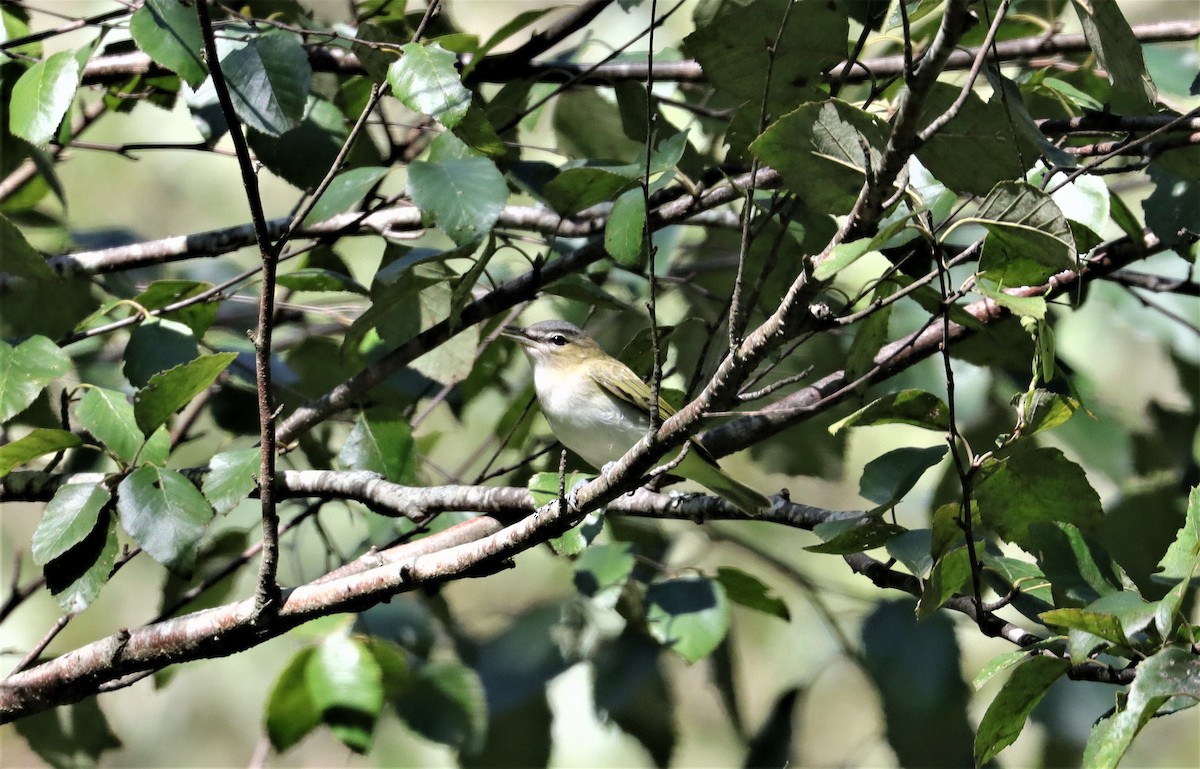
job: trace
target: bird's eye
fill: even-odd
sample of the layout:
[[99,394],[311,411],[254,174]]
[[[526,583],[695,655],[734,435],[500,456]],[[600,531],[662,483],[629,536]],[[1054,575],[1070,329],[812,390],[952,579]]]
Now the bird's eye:
[[557,346],[562,346],[567,344],[567,340],[565,336],[561,334],[556,334],[551,336],[549,341],[553,344]]

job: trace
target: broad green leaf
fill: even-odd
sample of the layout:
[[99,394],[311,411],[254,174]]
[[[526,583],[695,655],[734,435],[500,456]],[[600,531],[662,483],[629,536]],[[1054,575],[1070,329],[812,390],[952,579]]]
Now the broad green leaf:
[[399,694],[408,685],[411,678],[411,672],[405,648],[396,643],[373,636],[363,636],[359,640],[362,645],[373,658],[381,673],[382,690],[385,701]]
[[48,338],[41,336],[34,336],[14,347],[0,340],[0,425],[5,423],[33,403],[45,387],[54,380],[65,375],[71,368],[70,358]]
[[[911,599],[879,602],[863,623],[861,633],[863,658],[866,669],[879,693],[887,741],[896,755],[896,765],[907,767],[971,767],[972,729],[968,722],[969,689],[963,680],[961,669],[962,662],[953,624],[945,611],[922,621],[916,620]],[[932,738],[926,727],[936,723],[936,738]]]
[[17,720],[14,725],[16,731],[45,764],[56,769],[71,769],[97,766],[110,761],[101,762],[100,757],[106,751],[122,747],[122,743],[112,731],[96,698],[92,697],[69,705],[64,705]]
[[138,325],[131,334],[124,353],[124,374],[133,387],[145,387],[154,375],[191,361],[199,356],[199,347],[190,327],[179,322],[158,318],[149,318]]
[[493,162],[486,158],[475,157],[437,162],[413,162],[408,169],[408,189],[413,201],[425,216],[460,246],[479,240],[490,232],[505,204],[508,194],[507,183]]
[[1005,540],[1014,543],[1031,552],[1035,552],[1036,544],[1030,537],[1030,526],[1036,522],[1060,522],[1075,524],[1084,535],[1093,535],[1101,525],[1103,514],[1098,495],[1088,482],[1082,468],[1069,460],[1057,449],[1047,447],[1021,452],[1004,460],[985,462],[980,480],[975,487],[975,496],[983,523]]
[[1183,649],[1172,647],[1161,650],[1138,665],[1137,675],[1124,701],[1115,714],[1100,722],[1093,728],[1084,751],[1083,765],[1090,768],[1109,769],[1116,767],[1137,734],[1162,705],[1173,697],[1183,697],[1193,700],[1200,700],[1200,659]]
[[1060,607],[1081,607],[1121,590],[1119,571],[1112,559],[1099,545],[1073,525],[1062,521],[1032,522],[1028,528],[1026,549],[1033,554],[1046,577],[1051,583],[1055,606]]
[[729,567],[720,567],[717,573],[717,580],[724,588],[727,596],[732,602],[781,619],[790,622],[790,612],[785,602],[771,593],[771,588],[756,577],[740,569]]
[[947,236],[958,227],[970,223],[981,225],[988,231],[980,261],[980,271],[1002,287],[1039,284],[1055,272],[1076,268],[1076,246],[1070,227],[1060,209],[1047,194],[1024,182],[1011,181],[996,184],[973,217],[962,218],[949,228]]
[[260,468],[261,450],[256,448],[222,452],[214,456],[209,462],[209,469],[202,484],[202,492],[217,514],[223,515],[230,512],[256,488],[256,477]]
[[1085,37],[1113,86],[1119,91],[1129,95],[1142,104],[1151,103],[1156,97],[1156,90],[1145,65],[1140,43],[1121,11],[1118,3],[1101,0],[1071,0],[1083,27]]
[[415,670],[410,685],[390,701],[398,716],[408,727],[429,740],[468,751],[482,743],[487,730],[488,718],[487,700],[478,675],[471,669],[456,663],[440,662],[425,665]]
[[[885,222],[874,236],[839,244],[826,259],[817,264],[813,276],[819,280],[828,280],[845,268],[867,254],[878,250],[906,229],[915,215],[909,212],[903,215],[896,215]],[[898,281],[890,280],[879,285],[877,292],[881,289],[886,290],[888,295],[899,287]]]
[[266,732],[275,750],[281,753],[294,745],[321,723],[321,714],[307,683],[307,671],[310,660],[316,655],[316,649],[311,647],[301,650],[291,659],[277,678],[266,703],[264,718]]
[[937,396],[924,390],[908,389],[884,396],[829,426],[830,434],[835,434],[847,428],[884,424],[901,423],[938,431],[946,431],[949,426],[947,405]]
[[317,712],[339,740],[353,751],[361,754],[369,751],[373,741],[373,732],[384,702],[382,672],[374,656],[360,640],[339,632],[328,636],[308,661],[305,671],[305,681]]
[[207,388],[228,365],[238,356],[235,352],[204,355],[187,363],[154,375],[145,386],[134,394],[134,412],[137,425],[143,434],[152,433],[174,413],[189,403],[194,397]]
[[690,663],[697,662],[712,652],[724,638],[729,628],[729,604],[723,587],[719,582],[700,576],[688,576],[652,583],[645,594],[646,620],[651,635],[662,644],[676,652]]
[[364,295],[369,293],[367,289],[350,276],[330,270],[317,268],[303,268],[277,277],[277,285],[296,291],[337,292],[346,292]]
[[[167,279],[154,281],[143,291],[133,298],[134,302],[148,310],[162,309],[174,303],[193,298],[211,289],[213,284],[202,281]],[[185,324],[192,330],[192,334],[198,339],[203,336],[216,318],[216,302],[200,302],[181,309],[175,310],[162,316]]]
[[1006,293],[1001,286],[981,277],[976,283],[976,290],[982,295],[993,300],[997,304],[1011,312],[1015,315],[1037,319],[1044,319],[1047,307],[1045,298],[1041,296],[1023,296]]
[[1190,580],[1200,577],[1200,487],[1193,487],[1190,492],[1184,525],[1180,528],[1175,538],[1158,564],[1158,572],[1152,575],[1155,580],[1169,583],[1184,580]]
[[133,461],[146,439],[136,422],[133,407],[122,393],[98,387],[88,388],[77,408],[77,416],[83,428],[89,432],[116,458],[127,464]]
[[676,705],[664,674],[661,648],[644,634],[627,628],[616,638],[600,647],[591,657],[593,672],[592,696],[596,712],[602,721],[615,723],[620,729],[633,737],[647,750],[657,767],[668,767],[678,738],[675,720]]
[[44,145],[52,139],[60,123],[71,106],[80,79],[80,65],[73,50],[58,52],[37,63],[24,72],[13,86],[9,106],[9,130],[13,135],[24,139],[35,145]]
[[[1034,147],[1019,141],[1008,116],[1008,104],[999,98],[986,103],[973,91],[962,104],[959,113],[917,150],[917,158],[945,186],[957,192],[973,195],[986,195],[995,184],[1008,179],[1019,178],[1039,156]],[[939,82],[934,84],[923,110],[921,121],[923,127],[945,112],[960,95],[961,85]]]
[[[821,73],[845,58],[848,23],[843,6],[815,0],[802,0],[794,4],[787,0],[761,0],[748,9],[740,3],[724,3],[708,23],[701,25],[684,40],[684,52],[698,60],[719,93],[731,97],[734,102],[750,101],[757,114],[765,93],[772,113],[779,114],[812,97]],[[768,71],[771,75],[770,88],[766,81]],[[774,50],[774,63],[770,64],[772,46]]]
[[1027,436],[1059,426],[1069,420],[1081,407],[1079,399],[1041,388],[1037,388],[1013,397],[1014,405],[1018,406],[1018,413],[1023,425],[1023,434]]
[[1049,690],[1050,686],[1066,673],[1070,666],[1067,661],[1056,657],[1035,655],[1020,664],[1013,672],[990,704],[981,721],[976,735],[974,751],[976,766],[983,766],[993,759],[999,752],[1016,740],[1023,728],[1028,716]]
[[927,470],[937,465],[947,453],[949,447],[943,444],[925,448],[903,447],[886,453],[869,462],[864,468],[860,481],[859,491],[862,496],[882,507],[890,507],[901,500],[916,484]]
[[303,116],[312,76],[308,57],[298,38],[290,33],[272,32],[253,35],[246,41],[222,39],[221,68],[226,79],[235,111],[239,119],[254,130],[276,137],[298,126]]
[[46,507],[43,517],[34,531],[31,540],[31,556],[36,564],[43,565],[60,556],[83,541],[95,528],[101,512],[111,498],[111,493],[103,483],[90,484],[67,484],[60,487]]
[[1013,667],[1029,658],[1030,654],[1029,650],[1022,648],[1017,648],[1000,654],[994,657],[984,666],[980,669],[971,682],[972,688],[977,691],[981,689],[993,678],[998,674]]
[[1055,599],[1051,583],[1038,566],[1023,559],[999,555],[984,549],[980,558],[987,570],[985,575],[999,594],[1007,594],[1013,587],[1021,591],[1013,600],[1013,605],[1026,616],[1034,617],[1044,611],[1055,607]]
[[[299,123],[276,136],[251,128],[246,133],[247,141],[256,158],[268,170],[298,189],[311,190],[318,185],[335,162],[348,134],[347,117],[338,106],[323,98],[309,93]],[[364,143],[358,143],[347,162],[353,164],[364,152]],[[305,220],[306,225],[319,220],[310,217]]]
[[804,547],[806,551],[829,554],[843,554],[861,552],[882,546],[892,538],[906,532],[904,528],[876,517],[863,515],[859,517],[829,521],[819,524],[813,531],[824,540],[821,544]]
[[1200,231],[1200,182],[1179,175],[1173,170],[1158,162],[1152,162],[1146,170],[1154,185],[1152,193],[1142,201],[1146,225],[1167,247],[1182,243],[1183,231]]
[[[887,135],[887,125],[878,118],[845,102],[836,99],[805,104],[780,118],[749,146],[764,163],[779,171],[789,189],[801,198],[813,209],[823,213],[844,214],[852,207],[865,181],[865,168],[878,166]],[[821,184],[812,183],[820,178]],[[864,153],[864,144],[869,154]]]
[[0,273],[22,278],[38,280],[52,280],[56,275],[44,258],[26,239],[20,229],[4,216],[0,214]]
[[76,435],[67,431],[49,428],[37,428],[18,439],[0,446],[0,477],[5,476],[15,468],[39,457],[81,445],[83,441]]
[[425,45],[418,43],[410,43],[402,46],[403,57],[391,65],[388,71],[388,81],[396,97],[413,111],[430,116],[446,127],[452,129],[464,119],[471,102],[471,93],[462,84],[456,66],[456,56],[436,43]]
[[374,186],[388,173],[389,169],[381,167],[361,167],[347,170],[340,173],[335,177],[305,220],[305,224],[311,224],[322,221],[349,210],[359,203],[370,189]]
[[576,556],[585,551],[603,530],[603,510],[590,512],[585,518],[562,535],[550,539],[548,543],[557,555],[564,556]]
[[[888,340],[888,330],[894,304],[886,304],[878,308],[867,317],[859,322],[846,356],[844,370],[847,382],[855,382],[874,368],[876,355]],[[897,287],[895,283],[886,281],[878,284],[872,293],[871,302],[881,302],[894,293]]]
[[625,173],[626,169],[615,170],[596,167],[568,168],[547,183],[542,190],[542,195],[555,211],[565,216],[569,216],[601,203],[612,201],[636,185],[636,174]]
[[646,214],[643,190],[639,187],[627,191],[619,196],[615,201],[604,231],[604,240],[605,250],[618,264],[631,269],[639,269],[646,259],[645,236]]
[[[575,163],[602,164],[630,164],[630,175],[636,175],[644,171],[645,141],[632,139],[627,133],[617,105],[600,93],[598,89],[571,89],[556,97],[552,124],[560,146]],[[501,125],[498,118],[510,116],[501,113],[492,120]],[[524,109],[523,105],[513,105],[518,109]]]
[[971,578],[970,551],[964,546],[950,551],[936,561],[929,574],[917,606],[917,619],[926,619],[944,605],[949,598],[964,588]]
[[338,463],[347,469],[366,470],[377,473],[391,482],[412,485],[415,481],[415,445],[408,421],[397,411],[383,408],[366,411],[359,417],[337,456]]
[[632,545],[628,543],[612,543],[592,546],[583,551],[575,561],[573,581],[576,588],[581,594],[593,598],[603,592],[613,589],[619,589],[632,574],[636,561]]
[[188,573],[193,565],[200,538],[213,516],[213,509],[201,493],[186,477],[174,470],[145,465],[128,475],[117,487],[117,507],[122,527],[152,558],[178,573]]
[[1064,608],[1043,612],[1039,617],[1048,626],[1083,631],[1112,643],[1124,646],[1129,643],[1123,632],[1119,619],[1113,614],[1074,608]]
[[919,578],[925,578],[932,567],[934,561],[932,553],[932,529],[914,529],[898,534],[887,541],[886,548],[888,555],[901,563],[908,569],[910,573]]
[[86,609],[99,594],[111,575],[119,548],[116,521],[114,516],[106,510],[101,512],[92,531],[86,535],[82,541],[67,551],[62,557],[51,560],[42,567],[47,587],[65,613],[77,613]]
[[193,88],[199,87],[208,73],[202,57],[203,39],[198,19],[194,8],[176,0],[147,0],[132,16],[129,23],[130,33],[137,45],[157,63],[166,68],[175,72]]

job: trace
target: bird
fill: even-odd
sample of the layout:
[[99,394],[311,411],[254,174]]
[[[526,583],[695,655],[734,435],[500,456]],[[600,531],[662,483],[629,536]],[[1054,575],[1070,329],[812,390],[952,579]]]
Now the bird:
[[[532,363],[535,390],[543,413],[555,437],[567,448],[595,468],[600,470],[621,457],[649,431],[650,388],[631,368],[605,352],[598,343],[573,324],[559,320],[546,320],[526,327],[503,326],[502,334],[520,345]],[[755,515],[771,506],[765,496],[727,475],[708,451],[694,438],[689,438],[688,451],[671,473],[697,482],[749,515]],[[658,412],[661,420],[667,420],[676,410],[659,397]]]

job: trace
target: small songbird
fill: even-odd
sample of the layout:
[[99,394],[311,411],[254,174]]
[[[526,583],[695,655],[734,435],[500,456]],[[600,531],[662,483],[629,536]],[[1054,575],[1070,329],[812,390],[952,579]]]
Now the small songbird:
[[[540,405],[554,435],[568,448],[597,469],[620,458],[648,432],[651,389],[632,369],[610,355],[576,326],[563,321],[549,320],[526,327],[506,326],[502,333],[521,345],[533,364],[535,388]],[[692,437],[688,453],[670,473],[698,482],[748,514],[753,515],[769,507],[769,501],[761,494],[728,476],[706,450]],[[675,413],[674,409],[660,398],[658,404],[660,419],[665,420]]]

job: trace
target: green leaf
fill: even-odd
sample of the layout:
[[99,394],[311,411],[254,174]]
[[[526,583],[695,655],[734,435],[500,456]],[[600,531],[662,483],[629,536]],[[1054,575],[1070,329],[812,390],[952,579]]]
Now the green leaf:
[[[779,119],[749,146],[764,163],[779,171],[789,189],[805,201],[811,208],[823,213],[843,214],[852,207],[865,181],[865,168],[878,166],[887,135],[887,126],[880,119],[845,102],[834,99],[806,104]],[[814,184],[813,179],[821,179],[821,184]],[[868,148],[869,155],[864,153],[863,144]]]
[[483,741],[488,725],[487,701],[478,675],[471,669],[456,663],[431,663],[416,669],[409,686],[391,700],[398,717],[410,728],[427,739],[469,752]]
[[122,393],[97,387],[87,389],[77,408],[77,416],[82,427],[89,432],[116,458],[127,464],[133,462],[146,438],[137,426],[133,407]]
[[310,661],[316,654],[316,648],[304,648],[291,659],[277,678],[268,698],[264,715],[266,732],[275,750],[282,753],[297,743],[321,723],[321,714],[307,683],[306,672]]
[[[132,299],[135,303],[149,310],[161,309],[180,301],[193,298],[211,289],[213,284],[202,281],[168,279],[154,281],[143,291]],[[216,318],[216,302],[199,302],[187,307],[167,313],[164,317],[176,320],[188,326],[196,338],[202,337]]]
[[958,227],[971,223],[981,225],[988,231],[980,261],[980,271],[1002,287],[1039,284],[1056,272],[1075,268],[1077,255],[1074,238],[1065,217],[1049,195],[1024,182],[1011,181],[997,184],[988,195],[974,216],[959,220],[947,230],[946,237]]
[[913,488],[927,470],[937,465],[948,452],[948,446],[943,444],[924,448],[905,447],[888,452],[869,462],[865,467],[860,480],[859,492],[865,498],[884,508],[894,506]]
[[152,376],[146,386],[138,390],[134,396],[134,412],[137,425],[144,434],[152,433],[174,413],[189,403],[193,398],[212,384],[220,373],[238,356],[235,352],[205,355],[187,363]]
[[213,510],[201,493],[185,476],[173,470],[146,465],[139,468],[125,478],[118,487],[117,507],[122,527],[152,558],[178,573],[188,573],[192,568],[200,538],[213,515]]
[[[748,9],[741,3],[724,3],[708,23],[701,25],[683,41],[685,53],[696,58],[718,91],[736,102],[751,101],[757,115],[765,92],[772,112],[779,114],[812,97],[820,74],[845,58],[848,23],[842,5],[813,0],[802,0],[789,8],[790,0],[761,0]],[[769,93],[766,88],[768,72],[771,76]],[[774,47],[774,63],[770,63],[770,51]]]
[[1056,427],[1066,422],[1081,408],[1079,399],[1041,388],[1037,388],[1014,397],[1014,405],[1018,406],[1018,412],[1023,424],[1023,434],[1027,436]]
[[99,594],[111,575],[119,548],[115,516],[104,509],[98,517],[95,526],[80,543],[71,548],[61,557],[52,560],[44,565],[43,570],[47,587],[65,613],[77,613],[86,609]]
[[[943,185],[956,192],[974,195],[986,195],[994,185],[1007,179],[1022,178],[1027,168],[1022,162],[1031,163],[1039,158],[1034,146],[1022,146],[1008,118],[1008,103],[997,97],[986,103],[973,91],[962,104],[959,113],[917,150],[917,158]],[[945,113],[960,95],[962,85],[939,82],[934,85],[925,104],[921,119],[923,126]]]
[[71,106],[80,78],[80,67],[75,51],[66,50],[56,53],[37,63],[24,72],[13,86],[9,103],[9,131],[15,136],[22,138],[35,145],[45,145],[53,138],[61,121]]
[[193,8],[175,0],[147,0],[132,16],[129,23],[130,33],[138,46],[158,64],[175,72],[194,89],[201,85],[208,73],[202,57],[203,39],[198,18]]
[[542,195],[555,211],[564,216],[572,215],[598,204],[615,200],[624,192],[631,189],[636,183],[636,177],[628,173],[595,167],[579,167],[566,169],[546,184],[542,190]]
[[732,602],[781,619],[790,622],[790,612],[785,602],[771,593],[771,588],[753,575],[739,569],[730,567],[720,567],[717,573],[717,579],[724,588],[727,596]]
[[29,244],[21,230],[7,218],[0,214],[0,272],[13,276],[36,280],[52,280],[55,276],[54,271],[50,268],[42,254]]
[[67,484],[60,486],[46,508],[42,519],[34,530],[31,541],[31,556],[36,564],[44,565],[81,543],[95,528],[101,512],[111,498],[110,490],[102,483],[89,484]]
[[976,290],[982,295],[993,300],[997,304],[1016,315],[1040,320],[1045,318],[1047,304],[1045,298],[1041,296],[1024,296],[1012,294],[1005,292],[1002,287],[981,277],[976,283]]
[[604,231],[604,240],[605,250],[618,264],[631,269],[639,269],[643,264],[646,257],[645,239],[646,211],[643,190],[639,187],[627,191],[619,196],[615,201]]
[[384,702],[383,674],[374,656],[359,639],[340,633],[334,633],[326,638],[309,660],[305,670],[305,680],[316,710],[338,739],[356,753],[364,754],[370,750],[373,740],[373,732]]
[[330,270],[318,268],[302,268],[278,277],[277,284],[294,291],[341,292],[346,292],[364,295],[368,295],[368,290],[350,276]]
[[628,543],[612,543],[606,544],[594,545],[584,550],[575,561],[573,581],[576,588],[582,595],[593,598],[607,591],[617,591],[629,578],[636,564],[636,559],[632,545]]
[[298,126],[303,116],[312,76],[308,57],[298,38],[288,33],[271,32],[253,36],[244,41],[222,38],[221,68],[226,79],[235,111],[240,120],[254,130],[276,137]]
[[232,511],[257,487],[256,476],[260,468],[261,450],[256,448],[222,452],[212,457],[209,463],[209,470],[202,483],[202,492],[217,514],[224,515]]
[[28,742],[30,748],[48,765],[56,769],[75,769],[100,765],[100,755],[106,751],[122,747],[122,743],[113,733],[98,703],[98,698],[92,697],[76,703],[61,706],[17,720],[15,724],[16,732]]
[[124,353],[125,364],[123,371],[129,382],[135,387],[144,387],[154,375],[193,360],[199,355],[198,345],[190,327],[178,322],[157,318],[149,318],[137,326],[131,334]]
[[70,358],[48,338],[41,336],[34,336],[14,347],[0,340],[0,424],[5,423],[33,403],[45,387],[54,380],[65,375],[71,368]]
[[1061,521],[1033,522],[1028,528],[1026,549],[1034,555],[1046,578],[1050,581],[1055,605],[1061,607],[1082,607],[1108,595],[1121,591],[1121,580],[1118,569],[1112,558],[1089,537],[1084,536],[1077,526]]
[[926,619],[943,606],[948,599],[961,590],[971,577],[970,551],[964,546],[952,550],[944,555],[935,562],[925,583],[917,607],[917,619]]
[[409,424],[396,409],[378,408],[362,413],[337,456],[338,463],[347,469],[366,470],[377,473],[391,482],[412,485],[415,481],[415,444]]
[[[302,116],[297,124],[276,136],[251,128],[246,133],[247,141],[256,158],[267,169],[285,181],[301,190],[311,190],[318,185],[335,162],[348,134],[348,119],[341,109],[326,99],[310,94],[306,100]],[[359,143],[346,162],[355,164],[359,157],[368,156],[375,151]],[[306,225],[320,220],[310,217],[305,220]]]
[[645,594],[646,620],[651,636],[683,657],[692,664],[710,654],[724,638],[729,628],[729,605],[724,589],[719,582],[699,576],[687,576],[654,583],[649,586]]
[[1073,630],[1080,630],[1115,644],[1124,646],[1130,644],[1122,629],[1120,621],[1115,615],[1105,612],[1099,612],[1075,608],[1055,609],[1041,613],[1039,617],[1048,626],[1065,628]]
[[1118,3],[1101,0],[1071,0],[1083,27],[1085,37],[1115,89],[1134,98],[1141,104],[1152,103],[1156,97],[1156,89],[1145,65],[1140,43],[1121,11]]
[[821,544],[804,547],[806,551],[828,554],[844,554],[860,552],[882,546],[894,537],[906,532],[904,528],[876,517],[864,515],[845,519],[828,521],[818,525],[813,531],[824,540]]
[[615,723],[620,729],[633,737],[647,750],[657,767],[665,768],[669,765],[678,737],[674,716],[676,709],[663,669],[661,648],[644,634],[627,628],[616,638],[600,647],[591,659],[593,670],[593,700],[596,712],[602,721]]
[[1110,769],[1116,766],[1140,730],[1169,698],[1181,696],[1200,701],[1200,659],[1186,650],[1172,647],[1164,649],[1141,663],[1123,704],[1114,715],[1100,722],[1091,732],[1083,756],[1083,765],[1095,769]]
[[885,424],[901,423],[938,431],[947,431],[949,426],[947,406],[941,398],[924,390],[914,389],[907,389],[882,397],[844,418],[830,425],[829,430],[831,434],[836,434],[847,428]]
[[1070,669],[1070,663],[1057,657],[1036,655],[1030,657],[1016,668],[988,707],[980,723],[975,739],[974,754],[976,766],[984,766],[1006,747],[1014,742],[1022,730],[1029,715],[1055,682]]
[[42,456],[81,445],[83,441],[76,435],[67,431],[48,428],[37,428],[16,440],[0,446],[0,477],[5,476],[16,467]]
[[456,66],[456,56],[436,43],[425,45],[418,43],[410,43],[401,47],[403,57],[392,64],[388,71],[388,82],[392,87],[394,95],[406,106],[413,111],[430,116],[446,127],[452,129],[464,119],[471,102],[471,93],[462,85]]
[[1030,526],[1035,523],[1060,521],[1075,525],[1086,535],[1094,535],[1101,524],[1103,515],[1098,495],[1088,482],[1083,470],[1064,456],[1058,449],[1046,447],[1019,453],[1005,460],[984,463],[981,479],[974,488],[982,522],[1004,539],[1032,552],[1037,544],[1030,539]]
[[330,218],[336,215],[350,210],[361,201],[368,191],[378,183],[388,172],[389,168],[369,166],[350,169],[339,173],[332,181],[304,221],[307,226]]
[[492,161],[486,158],[473,157],[439,162],[412,162],[408,169],[408,191],[417,207],[459,246],[479,240],[491,230],[507,200],[508,190],[503,176]]
[[1157,581],[1172,583],[1182,580],[1190,580],[1200,577],[1200,486],[1191,488],[1184,523],[1158,564],[1158,572],[1151,576]]

